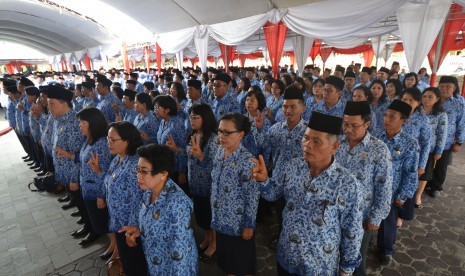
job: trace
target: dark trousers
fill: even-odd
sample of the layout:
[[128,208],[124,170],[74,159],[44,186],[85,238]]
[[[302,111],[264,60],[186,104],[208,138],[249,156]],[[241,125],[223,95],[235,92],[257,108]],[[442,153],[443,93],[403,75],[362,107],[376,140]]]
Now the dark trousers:
[[46,155],[48,154],[44,153],[45,164],[45,168],[47,172],[53,173],[55,172],[54,168],[53,159],[51,155]]
[[280,276],[297,276],[297,274],[291,274],[284,269],[279,263],[278,261],[277,264],[277,275]]
[[44,151],[40,143],[36,142],[35,143],[36,151],[38,155],[38,159],[39,157],[41,167],[44,169],[45,167],[46,162],[45,157]]
[[74,191],[69,190],[69,192],[72,198],[76,201],[76,205],[85,223],[84,222],[84,227],[89,230],[90,233],[95,233],[93,230],[91,221],[90,220],[83,198],[82,199],[81,189]]
[[130,276],[139,276],[148,274],[148,270],[146,261],[142,245],[138,238],[138,245],[135,247],[129,247],[126,242],[125,233],[121,233],[115,232],[116,243],[121,262],[125,275]]
[[15,130],[15,134],[17,135],[19,141],[27,155],[29,155],[29,151],[27,142],[25,136],[21,135]]
[[360,266],[356,269],[354,275],[361,276],[365,276],[366,274],[366,259],[367,253],[369,246],[370,241],[373,233],[372,231],[364,231],[364,233],[362,241],[360,250],[362,259],[361,262]]
[[444,150],[442,153],[441,157],[436,163],[435,167],[433,171],[433,179],[429,182],[429,186],[430,186],[432,191],[442,191],[443,189],[443,184],[445,180],[447,171],[447,168],[450,162],[451,154],[452,154],[450,150]]
[[394,245],[396,241],[397,235],[397,228],[398,208],[393,204],[390,211],[389,215],[381,222],[380,228],[378,231],[377,242],[378,248],[380,253],[386,255],[393,255],[395,250],[394,249]]
[[25,136],[26,141],[28,150],[28,154],[33,160],[36,164],[40,165],[40,161],[37,153],[35,147],[35,143],[32,137],[33,136]]

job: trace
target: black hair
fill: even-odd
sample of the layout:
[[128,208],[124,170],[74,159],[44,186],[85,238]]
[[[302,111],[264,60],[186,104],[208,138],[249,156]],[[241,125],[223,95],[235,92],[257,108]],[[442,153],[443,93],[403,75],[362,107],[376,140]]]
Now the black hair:
[[285,85],[286,87],[292,84],[293,83],[291,75],[287,74],[282,74],[284,75],[280,78],[284,78],[285,82]]
[[219,123],[223,120],[230,121],[232,121],[237,131],[242,131],[244,132],[244,136],[248,134],[249,133],[251,128],[251,124],[248,118],[238,113],[226,113],[220,118]]
[[361,117],[364,122],[367,122],[372,120],[372,118],[371,114],[362,114]]
[[137,153],[141,159],[142,157],[149,162],[152,166],[151,175],[153,176],[159,173],[167,172],[169,176],[174,172],[176,167],[175,160],[175,154],[171,149],[164,145],[151,144],[146,146],[142,146],[137,149]]
[[297,82],[301,84],[302,86],[302,88],[300,89],[303,94],[305,93],[306,89],[306,84],[303,78],[301,77],[297,77],[294,81],[294,83]]
[[246,77],[241,77],[240,80],[242,80],[244,84],[243,90],[241,91],[248,91],[250,89],[251,85],[251,84],[250,80]]
[[109,125],[109,127],[114,129],[118,134],[121,138],[124,141],[128,142],[128,147],[127,145],[126,153],[131,156],[135,155],[136,153],[137,148],[138,148],[143,145],[143,141],[140,134],[139,130],[132,124],[128,122],[124,121],[120,121],[122,122],[114,122]]
[[113,88],[114,92],[119,99],[122,100],[122,99],[124,95],[124,90],[120,87],[116,86],[114,87]]
[[168,114],[168,115],[172,116],[176,116],[178,113],[177,108],[177,104],[175,100],[175,99],[170,96],[166,95],[160,95],[154,98],[154,105],[156,105],[163,108],[168,109],[170,110]]
[[[379,102],[384,102],[387,96],[386,91],[386,87],[383,81],[379,80],[380,79],[376,79],[372,81],[369,88],[370,90],[370,92],[374,84],[378,84],[382,87],[383,91],[381,96],[380,97]],[[373,98],[372,99],[373,101]],[[371,104],[371,101],[370,102]]]
[[429,91],[430,91],[435,94],[435,96],[439,99],[434,105],[432,110],[432,114],[434,115],[438,115],[439,113],[444,111],[441,105],[441,99],[440,101],[441,95],[440,90],[436,87],[428,87],[423,91],[422,95]]
[[370,104],[371,100],[372,102],[373,96],[370,89],[368,87],[364,86],[359,86],[353,89],[355,90],[352,91],[358,90],[362,90],[362,91],[367,99],[367,100]]
[[203,84],[207,85],[205,84],[207,84],[209,80],[208,73],[202,73],[201,76],[201,80],[203,76],[204,80],[205,78],[205,82]]
[[175,86],[177,95],[177,99],[178,99],[180,103],[182,99],[187,101],[186,93],[182,84],[177,82],[173,82],[170,87]]
[[406,74],[403,81],[403,88],[406,88],[405,81],[406,83],[406,79],[413,76],[415,79],[415,84],[412,86],[415,87],[418,83],[418,81],[417,74],[413,72],[410,72]]
[[253,96],[251,95],[255,95],[256,98],[258,103],[258,109],[261,113],[266,106],[266,100],[264,95],[260,88],[256,86],[251,86],[252,90],[247,92],[246,97],[245,95],[246,100],[247,98]]
[[236,89],[238,85],[235,79],[233,78],[231,78],[231,80],[230,84],[232,88]]
[[[214,114],[211,108],[208,104],[202,103],[200,104],[195,104],[189,108],[189,115],[192,113],[196,115],[201,116],[203,121],[202,125],[202,129],[203,135],[200,144],[202,150],[207,144],[208,140],[212,134],[216,133],[217,129],[217,122]],[[197,132],[193,130],[187,138],[187,144],[191,143],[191,137]]]
[[422,94],[420,90],[418,88],[414,87],[410,87],[403,90],[401,98],[404,94],[408,94],[412,96],[415,101],[419,102],[419,106],[415,109],[415,112],[419,110],[420,110],[421,102],[422,98]]
[[396,96],[400,95],[403,89],[403,85],[401,81],[398,79],[388,79],[386,83],[386,85],[387,87],[387,84],[392,83],[394,85],[395,89],[395,94]]
[[149,94],[143,93],[137,93],[135,97],[136,101],[137,101],[142,104],[145,104],[147,109],[147,110],[152,111],[154,110],[154,106],[152,102],[152,100]]
[[286,87],[283,81],[279,79],[275,79],[277,80],[272,81],[270,86],[275,83],[277,83],[280,90],[280,95],[283,95],[284,91],[285,91]]
[[319,81],[322,85],[323,87],[326,83],[326,82],[325,80],[321,78],[321,79],[319,78],[313,81],[313,86],[316,86]]
[[95,143],[99,139],[107,136],[108,130],[108,123],[103,113],[98,109],[94,107],[90,107],[80,110],[76,115],[80,120],[88,122],[89,126],[89,130],[90,134],[87,140],[88,144],[91,145]]
[[148,82],[144,82],[143,85],[144,86],[150,91],[154,89],[155,86],[153,82],[146,81]]

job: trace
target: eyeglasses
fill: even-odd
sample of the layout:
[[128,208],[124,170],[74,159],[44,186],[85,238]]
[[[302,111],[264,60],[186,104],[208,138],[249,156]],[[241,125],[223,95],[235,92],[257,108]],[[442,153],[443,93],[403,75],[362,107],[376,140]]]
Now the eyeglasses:
[[215,83],[214,82],[213,87],[217,87],[226,86],[226,84],[221,84]]
[[202,118],[201,116],[197,115],[190,115],[189,118],[191,120],[196,120]]
[[109,137],[107,137],[108,144],[109,143],[113,144],[115,141],[124,140],[122,139],[116,139]]
[[241,132],[239,131],[229,131],[218,129],[218,135],[221,135],[227,137],[232,134],[235,133]]
[[323,91],[327,93],[329,93],[333,92],[333,89],[328,88],[324,88]]
[[144,177],[148,175],[148,174],[153,172],[154,171],[149,171],[143,170],[139,168],[136,168],[137,175],[138,174],[139,174]]

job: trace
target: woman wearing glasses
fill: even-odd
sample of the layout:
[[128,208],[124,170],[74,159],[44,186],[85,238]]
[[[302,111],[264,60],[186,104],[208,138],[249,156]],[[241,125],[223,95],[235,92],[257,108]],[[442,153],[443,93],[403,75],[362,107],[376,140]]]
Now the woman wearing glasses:
[[185,149],[186,147],[186,131],[184,125],[183,117],[178,116],[178,110],[176,101],[171,96],[161,95],[156,97],[154,101],[155,107],[156,115],[162,120],[157,133],[157,141],[159,145],[165,145],[175,152],[176,164],[176,168],[172,176],[172,178],[188,196],[189,194],[186,174],[187,172],[187,158]]
[[109,224],[109,230],[115,234],[117,247],[123,269],[126,275],[147,275],[147,266],[142,247],[140,243],[134,247],[129,247],[126,242],[126,238],[124,233],[117,233],[123,226],[132,225],[138,225],[138,219],[143,191],[138,187],[137,182],[136,169],[139,157],[136,153],[137,148],[143,145],[143,141],[139,132],[135,126],[128,122],[123,122],[111,123],[107,138],[111,154],[116,155],[111,163],[106,175],[105,180],[107,204],[110,217]]
[[190,192],[193,197],[194,209],[194,214],[198,225],[205,230],[205,237],[198,247],[200,253],[200,259],[203,261],[209,261],[216,251],[216,234],[211,228],[211,207],[210,200],[212,180],[211,175],[213,167],[213,161],[218,149],[218,138],[216,134],[217,128],[217,123],[212,110],[208,104],[195,104],[189,110],[189,120],[192,130],[187,140],[188,144],[187,148],[188,158],[188,176]]
[[[266,111],[265,115],[271,122],[275,122],[277,113],[282,107],[283,99],[283,95],[285,88],[285,87],[284,83],[280,80],[274,80],[271,84],[271,96],[266,99]],[[284,118],[284,116],[281,117]]]
[[167,146],[153,145],[141,147],[136,151],[140,157],[137,169],[137,182],[140,188],[145,190],[142,200],[142,205],[138,214],[138,223],[123,227],[120,232],[125,232],[128,246],[140,246],[137,238],[141,237],[150,275],[198,275],[198,258],[193,231],[191,225],[192,202],[170,177],[175,169],[175,155]]
[[256,274],[256,251],[254,230],[256,226],[256,218],[259,196],[258,185],[251,178],[251,173],[254,163],[250,160],[252,156],[241,144],[242,139],[250,130],[250,123],[247,117],[236,113],[227,113],[221,117],[218,129],[218,134],[221,147],[218,151],[213,161],[211,202],[212,206],[212,228],[217,234],[217,247],[218,265],[225,273],[236,275],[247,275]]
[[141,136],[144,141],[144,144],[157,143],[157,134],[160,123],[159,119],[151,112],[154,108],[150,95],[145,93],[140,93],[136,95],[135,100],[134,108],[138,114],[134,120],[134,124],[139,131]]

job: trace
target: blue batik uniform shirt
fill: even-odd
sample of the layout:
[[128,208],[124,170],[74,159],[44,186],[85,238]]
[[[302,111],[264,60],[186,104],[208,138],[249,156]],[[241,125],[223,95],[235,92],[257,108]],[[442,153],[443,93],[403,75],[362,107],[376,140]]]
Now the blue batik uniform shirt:
[[351,149],[348,141],[343,137],[340,142],[340,145],[336,153],[335,157],[342,166],[349,170],[358,181],[359,185],[360,207],[362,208],[364,220],[370,222],[372,225],[379,226],[382,220],[389,214],[391,206],[392,188],[392,166],[390,153],[387,147],[384,143],[367,132],[365,136],[361,142]]
[[[428,120],[430,125],[432,129],[431,143],[429,152],[432,154],[442,154],[444,149],[447,137],[448,129],[448,118],[446,112],[440,112],[436,114],[431,113],[427,115]],[[422,108],[422,112],[424,112],[423,106]]]
[[226,95],[220,99],[219,100],[216,96],[213,100],[211,106],[216,119],[219,121],[222,115],[232,112],[237,113],[239,113],[239,107],[237,103],[237,101],[234,97],[227,95]]
[[429,155],[431,144],[432,134],[432,130],[427,117],[420,111],[416,111],[409,117],[407,121],[402,127],[403,131],[408,134],[412,137],[418,142],[419,148],[419,168],[425,169],[426,165]]
[[447,114],[448,120],[448,132],[444,150],[449,150],[454,143],[454,142],[461,143],[465,142],[465,112],[464,105],[460,103],[459,99],[451,97],[445,101],[442,105],[442,107]]

